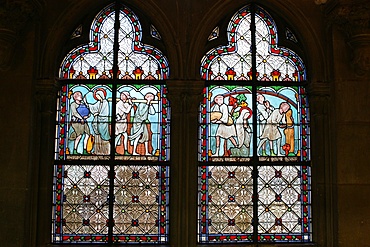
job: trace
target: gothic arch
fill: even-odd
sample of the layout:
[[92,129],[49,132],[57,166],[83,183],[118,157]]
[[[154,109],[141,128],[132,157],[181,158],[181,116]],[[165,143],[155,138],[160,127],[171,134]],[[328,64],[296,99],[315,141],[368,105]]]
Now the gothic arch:
[[[326,61],[325,56],[329,56],[324,51],[325,44],[322,43],[318,38],[318,34],[308,18],[295,6],[296,4],[293,0],[287,1],[271,1],[265,0],[258,3],[258,4],[270,11],[272,15],[276,14],[282,17],[294,30],[301,38],[301,44],[304,51],[310,51],[310,54],[305,59],[307,70],[310,75],[309,79],[313,81],[327,81],[327,64],[321,64],[316,61]],[[241,7],[247,4],[249,2],[241,1],[218,1],[218,3],[213,5],[203,16],[204,16],[202,20],[195,31],[198,34],[195,39],[191,41],[190,46],[191,55],[189,58],[189,64],[198,64],[203,54],[208,51],[206,48],[206,42],[209,35],[219,22],[227,16],[226,21],[230,17]],[[191,69],[197,70],[190,73],[196,78],[199,74],[196,67],[192,66]]]
[[[54,19],[54,23],[52,23],[49,31],[41,50],[39,58],[41,62],[39,67],[37,76],[43,78],[53,78],[58,74],[56,69],[63,58],[65,52],[61,52],[61,47],[65,46],[75,28],[82,17],[87,16],[92,20],[99,11],[109,4],[109,2],[96,2],[92,3],[86,0],[71,3]],[[153,23],[162,36],[162,41],[167,51],[165,55],[167,56],[169,61],[178,61],[179,47],[175,45],[174,29],[171,22],[154,1],[150,3],[139,1],[135,1],[133,2],[122,2],[136,13],[139,12],[139,18],[145,18],[148,22]],[[177,63],[171,64],[171,77],[175,77],[179,68]],[[81,43],[88,43],[88,39],[84,39]],[[86,21],[88,22],[87,26],[90,27],[91,21]],[[89,32],[86,28],[83,32]],[[41,29],[39,33],[43,33]]]

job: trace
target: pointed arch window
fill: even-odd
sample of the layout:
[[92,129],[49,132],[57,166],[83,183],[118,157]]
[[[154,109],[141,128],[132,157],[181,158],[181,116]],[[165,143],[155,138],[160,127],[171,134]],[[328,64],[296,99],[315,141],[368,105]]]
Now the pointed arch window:
[[90,28],[89,43],[74,48],[66,55],[61,64],[59,74],[60,91],[58,95],[55,140],[52,239],[54,243],[168,243],[168,218],[169,164],[170,106],[167,96],[166,80],[169,75],[169,62],[161,50],[142,42],[143,30],[136,14],[129,8],[121,4],[111,4],[99,12],[95,17]]
[[271,15],[263,8],[257,5],[251,4],[243,7],[233,15],[227,28],[228,45],[214,48],[207,52],[201,62],[200,74],[202,79],[207,80],[203,93],[203,100],[200,105],[199,126],[199,144],[198,239],[199,243],[228,242],[312,242],[311,219],[311,210],[310,139],[308,105],[306,90],[307,81],[305,65],[299,55],[290,49],[279,45],[277,25]]

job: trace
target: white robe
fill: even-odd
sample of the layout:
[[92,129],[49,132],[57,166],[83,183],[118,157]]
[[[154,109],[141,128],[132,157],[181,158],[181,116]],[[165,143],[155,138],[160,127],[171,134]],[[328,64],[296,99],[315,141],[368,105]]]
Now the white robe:
[[228,123],[229,113],[228,108],[226,104],[218,105],[217,104],[213,107],[212,111],[215,112],[221,112],[222,116],[221,117],[216,123],[218,123],[218,127],[216,132],[216,136],[219,136],[225,139],[227,139],[231,137],[236,136],[236,132],[235,125],[233,124],[229,126],[226,125],[227,121]]

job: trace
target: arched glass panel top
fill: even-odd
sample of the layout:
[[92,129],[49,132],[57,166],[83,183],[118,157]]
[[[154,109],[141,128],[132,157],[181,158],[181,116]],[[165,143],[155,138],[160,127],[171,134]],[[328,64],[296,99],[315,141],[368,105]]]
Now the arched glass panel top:
[[[258,6],[255,7],[255,32],[251,33],[251,25],[252,21],[251,10],[251,6],[247,5],[238,11],[232,18],[227,29],[228,45],[216,47],[208,52],[203,58],[201,62],[201,77],[205,80],[251,80],[254,78],[259,81],[302,81],[306,80],[306,73],[304,64],[302,60],[296,53],[289,49],[278,45],[278,37],[276,24],[270,15],[262,8]],[[255,76],[253,76],[253,65],[252,52],[253,54],[252,39],[255,44]]]
[[91,26],[90,33],[90,43],[78,46],[68,53],[64,59],[60,67],[60,79],[113,79],[113,65],[115,44],[117,44],[118,50],[118,66],[117,79],[138,80],[146,79],[149,80],[163,80],[168,78],[169,74],[169,70],[168,61],[161,51],[150,45],[142,44],[142,30],[140,22],[137,16],[128,8],[124,6],[120,7],[119,20],[118,35],[114,36],[116,31],[114,26],[115,20],[115,5],[109,5],[96,16]]

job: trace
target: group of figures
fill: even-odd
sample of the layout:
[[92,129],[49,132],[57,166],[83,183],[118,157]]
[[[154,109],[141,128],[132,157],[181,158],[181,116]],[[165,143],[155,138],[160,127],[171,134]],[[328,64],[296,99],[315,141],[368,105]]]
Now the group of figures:
[[[253,110],[248,106],[252,103],[251,99],[247,100],[247,96],[252,94],[248,91],[238,90],[240,91],[230,92],[226,91],[222,93],[218,92],[214,97],[210,105],[210,119],[211,125],[210,132],[210,136],[215,138],[210,138],[210,147],[209,156],[218,157],[225,157],[229,156],[233,157],[248,157],[252,156],[251,146],[252,136],[252,120]],[[299,156],[299,151],[295,152],[296,146],[295,127],[293,114],[292,103],[295,109],[297,106],[291,99],[272,91],[267,94],[262,93],[258,93],[256,97],[257,111],[257,154],[260,156]]]
[[[111,111],[112,107],[112,94],[109,88],[105,87],[98,87],[93,89],[89,89],[84,86],[78,86],[73,88],[69,93],[70,103],[70,118],[67,153],[71,155],[108,155],[111,153],[112,115]],[[121,150],[116,154],[129,155],[154,155],[153,152],[152,138],[151,121],[158,122],[159,104],[157,93],[154,87],[148,87],[142,91],[137,91],[127,86],[122,86],[118,91],[116,104],[115,125],[115,150]]]

